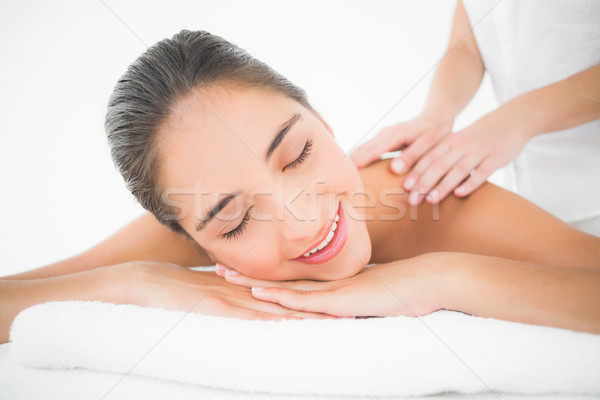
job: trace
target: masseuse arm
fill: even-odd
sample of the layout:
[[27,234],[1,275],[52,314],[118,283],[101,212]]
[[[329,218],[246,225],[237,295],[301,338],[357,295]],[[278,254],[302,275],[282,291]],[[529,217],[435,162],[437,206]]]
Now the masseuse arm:
[[215,265],[201,250],[182,235],[172,232],[156,220],[152,214],[146,212],[106,239],[85,252],[52,264],[22,273],[1,278],[0,279],[35,279],[63,275],[109,265],[142,260],[172,263],[187,267],[192,266]]
[[[408,186],[416,193],[436,193],[435,198],[429,197],[430,201],[436,202],[446,197],[456,186],[460,185],[454,193],[460,196],[468,195],[481,185],[494,171],[516,158],[528,141],[537,135],[569,128],[593,121],[600,118],[600,63],[557,82],[523,94],[514,98],[478,120],[472,125],[452,135],[445,137],[417,162],[406,179],[416,183]],[[424,199],[414,197],[415,205]],[[473,169],[475,174],[468,176]]]
[[403,150],[398,157],[405,167],[397,172],[403,172],[409,169],[432,147],[444,137],[451,133],[455,118],[471,100],[477,91],[484,77],[485,67],[467,14],[461,1],[457,1],[450,37],[445,54],[439,61],[425,105],[421,114],[414,119],[390,126],[384,128],[373,138],[355,149],[350,156],[357,167],[361,168],[377,160],[384,152]]
[[503,115],[521,119],[520,124],[529,128],[528,135],[533,136],[547,132],[551,132],[565,129],[580,125],[600,118],[600,64],[593,66],[553,84],[526,93],[508,102],[502,107],[506,108]]
[[[461,1],[459,0],[456,6],[450,37],[445,55],[441,59],[435,73],[423,113],[433,119],[437,116],[447,118],[451,128],[455,118],[466,106],[476,93],[484,77],[485,67],[465,9]],[[421,154],[415,155],[411,152],[402,156],[407,158],[407,165],[412,165]]]

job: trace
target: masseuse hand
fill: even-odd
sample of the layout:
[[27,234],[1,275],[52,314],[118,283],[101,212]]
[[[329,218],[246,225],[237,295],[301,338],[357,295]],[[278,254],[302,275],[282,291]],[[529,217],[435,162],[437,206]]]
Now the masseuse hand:
[[312,281],[308,280],[288,281],[270,281],[251,278],[235,271],[233,273],[225,266],[216,272],[221,275],[230,283],[253,289],[251,294],[257,299],[268,301],[295,310],[328,314],[343,317],[370,316],[420,316],[439,310],[439,287],[436,283],[432,267],[445,264],[445,253],[431,253],[408,259],[364,268],[361,272],[349,278],[335,281]]
[[266,320],[296,319],[309,318],[334,318],[325,314],[298,311],[270,302],[258,300],[253,297],[249,289],[228,283],[221,277],[215,276],[212,272],[204,271],[196,271],[173,264],[154,262],[137,261],[118,265],[130,271],[131,286],[129,302],[137,305],[204,314],[239,318],[243,319]]
[[505,110],[499,109],[482,118],[472,125],[454,134],[450,134],[451,125],[428,122],[421,117],[407,123],[397,125],[384,129],[376,137],[355,150],[351,155],[358,168],[371,162],[387,151],[396,151],[407,145],[401,155],[390,163],[393,172],[402,173],[410,169],[404,180],[404,188],[410,192],[409,201],[410,205],[419,205],[424,199],[431,204],[439,202],[452,192],[459,197],[467,196],[483,184],[494,171],[512,161],[520,152],[530,137],[527,133],[513,122],[514,116],[506,114]]
[[410,169],[423,155],[441,140],[451,134],[454,119],[450,117],[443,118],[438,115],[430,113],[423,113],[422,115],[412,120],[384,128],[372,139],[358,147],[349,155],[357,167],[361,168],[379,159],[382,153],[402,150],[402,154],[392,161],[391,166],[393,172],[403,173]]

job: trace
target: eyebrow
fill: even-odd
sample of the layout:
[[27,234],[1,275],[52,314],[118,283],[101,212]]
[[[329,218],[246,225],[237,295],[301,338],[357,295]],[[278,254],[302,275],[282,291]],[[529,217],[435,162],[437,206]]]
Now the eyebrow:
[[[278,132],[271,143],[265,155],[266,162],[268,162],[275,151],[282,142],[286,135],[298,120],[302,117],[302,113],[294,113],[291,118],[281,125]],[[196,231],[200,231],[206,227],[210,221],[236,197],[241,194],[239,191],[228,195],[222,199],[214,206],[210,210],[205,216],[201,217],[199,222],[196,227]]]
[[301,113],[294,113],[292,117],[287,121],[280,126],[280,130],[273,140],[268,149],[265,157],[267,163],[274,152],[281,143],[286,135],[294,125],[301,117]]
[[210,210],[206,216],[200,218],[200,221],[196,227],[196,230],[199,231],[205,228],[208,223],[223,209],[230,203],[230,201],[240,194],[240,192],[236,192],[226,196],[222,199]]

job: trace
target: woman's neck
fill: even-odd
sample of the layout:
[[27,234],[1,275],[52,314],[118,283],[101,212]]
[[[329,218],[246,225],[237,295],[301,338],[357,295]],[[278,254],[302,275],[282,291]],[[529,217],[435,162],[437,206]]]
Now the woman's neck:
[[386,159],[377,161],[366,167],[358,170],[364,186],[364,196],[354,196],[353,201],[354,207],[363,213],[371,242],[372,252],[370,263],[381,263],[393,261],[405,256],[399,247],[403,236],[410,227],[408,223],[411,211],[407,201],[407,195],[403,188],[404,175],[395,175],[391,173],[389,165],[392,159]]

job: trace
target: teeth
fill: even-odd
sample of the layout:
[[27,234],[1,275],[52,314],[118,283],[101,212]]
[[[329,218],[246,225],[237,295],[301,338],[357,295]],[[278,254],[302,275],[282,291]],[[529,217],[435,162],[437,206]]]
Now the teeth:
[[[326,238],[326,241],[329,242],[330,242],[334,235],[334,231],[330,231]],[[333,224],[337,227],[336,223]]]
[[305,257],[307,257],[326,247],[329,244],[333,237],[337,227],[337,221],[339,221],[339,217],[340,216],[336,215],[335,221],[332,226],[330,231],[327,236],[325,240],[315,248],[308,252],[302,255]]

